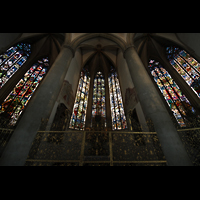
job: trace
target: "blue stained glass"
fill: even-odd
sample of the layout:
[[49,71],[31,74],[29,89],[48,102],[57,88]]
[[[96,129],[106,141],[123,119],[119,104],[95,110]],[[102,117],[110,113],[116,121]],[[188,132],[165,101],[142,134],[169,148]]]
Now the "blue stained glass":
[[87,105],[89,90],[90,80],[89,73],[87,69],[83,68],[83,70],[80,77],[77,90],[75,101],[71,118],[69,126],[71,129],[83,130],[85,126],[86,115]]
[[[175,47],[167,47],[166,50],[167,57],[170,62],[170,63],[174,68],[180,75],[191,88],[198,97],[200,98],[200,63],[199,63],[191,56],[185,51]],[[171,49],[171,51],[168,50]]]
[[[20,116],[33,94],[36,89],[46,73],[47,73],[48,68],[44,67],[44,62],[41,62],[43,60],[39,60],[42,65],[39,66],[39,62],[35,64],[25,73],[23,77],[17,84],[4,101],[0,107],[0,114],[6,113],[10,121],[9,123],[11,126],[15,126]],[[48,62],[48,58],[45,58],[45,62]],[[35,67],[40,66],[37,68]]]
[[181,127],[186,127],[185,120],[187,121],[186,116],[187,111],[195,112],[194,108],[191,105],[189,101],[186,97],[182,92],[176,83],[172,78],[168,72],[168,71],[163,68],[160,64],[155,62],[154,60],[150,60],[149,62],[149,66],[148,66],[155,81],[164,97],[168,105],[172,111],[178,123]]
[[5,84],[15,73],[26,61],[31,53],[31,46],[30,44],[26,44],[23,43],[19,44],[14,47],[12,47],[5,52],[4,54],[0,55],[0,90]]
[[118,129],[118,130],[122,129],[126,129],[127,127],[126,118],[124,112],[123,104],[122,101],[122,97],[119,82],[117,75],[117,74],[114,68],[112,66],[110,75],[108,79],[110,95],[111,114],[112,120],[112,130],[114,130]]
[[7,50],[4,54],[0,55],[0,65],[5,61],[17,51],[17,47],[11,47],[11,48]]
[[99,115],[103,117],[104,119],[106,116],[106,110],[104,104],[105,106],[105,90],[104,81],[104,77],[102,73],[103,72],[97,72],[97,73],[94,80],[93,93],[93,100],[92,113],[92,117],[96,117],[94,116]]

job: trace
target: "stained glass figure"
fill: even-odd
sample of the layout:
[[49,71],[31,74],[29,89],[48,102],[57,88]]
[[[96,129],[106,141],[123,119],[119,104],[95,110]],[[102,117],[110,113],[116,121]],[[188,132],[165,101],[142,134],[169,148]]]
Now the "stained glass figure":
[[166,50],[167,57],[170,63],[173,67],[181,76],[185,81],[191,88],[198,97],[200,98],[200,63],[199,63],[191,56],[184,50],[182,50],[176,47],[170,46],[172,47],[167,47]]
[[31,53],[31,46],[30,44],[20,43],[15,46],[8,49],[4,54],[0,55],[0,90],[5,84],[15,73],[27,60]]
[[181,127],[185,127],[186,125],[187,119],[187,115],[190,113],[196,113],[195,109],[191,106],[191,104],[184,94],[182,92],[176,83],[172,78],[166,69],[163,68],[159,63],[154,60],[150,60],[148,66],[152,76],[158,87],[165,99],[172,112],[178,123]]
[[93,94],[92,114],[92,117],[99,116],[104,119],[104,126],[106,126],[106,113],[105,96],[105,80],[103,75],[102,72],[98,71],[94,79]]
[[14,126],[18,120],[24,109],[27,105],[34,92],[39,85],[42,80],[47,72],[49,66],[49,62],[48,57],[47,57],[40,60],[36,63],[25,73],[23,77],[17,84],[4,101],[0,107],[0,115],[3,115],[10,119],[9,125]]
[[90,76],[88,71],[89,70],[84,68],[81,73],[81,76],[79,80],[78,87],[76,95],[75,101],[71,118],[69,128],[74,129],[80,130],[84,130],[85,127],[86,115],[88,100],[89,89],[90,81]]
[[108,79],[109,88],[110,98],[111,113],[112,121],[112,130],[117,130],[126,129],[127,127],[126,119],[124,110],[123,105],[122,97],[120,88],[119,81],[117,76],[117,72],[113,69],[115,68],[111,68],[111,73]]

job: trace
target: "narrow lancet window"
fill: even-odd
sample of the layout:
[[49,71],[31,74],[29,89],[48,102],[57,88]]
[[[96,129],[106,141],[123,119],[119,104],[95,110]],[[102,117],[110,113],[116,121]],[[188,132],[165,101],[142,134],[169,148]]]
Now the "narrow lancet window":
[[167,57],[170,63],[173,67],[180,75],[191,88],[198,97],[200,98],[200,63],[199,63],[191,56],[184,50],[182,50],[176,47],[174,47],[170,46],[172,47],[167,47],[166,50]]
[[[111,128],[110,124],[107,118],[108,113],[106,112],[111,112],[112,124],[112,130],[119,130],[126,129],[127,127],[126,119],[123,104],[121,92],[119,82],[116,71],[112,67],[108,77],[108,83],[107,87],[105,81],[106,83],[105,77],[102,71],[98,71],[94,76],[93,83],[93,88],[90,92],[91,98],[91,102],[89,106],[88,104],[90,82],[90,78],[89,73],[85,68],[81,73],[75,101],[72,114],[70,123],[69,128],[74,129],[81,130],[85,130],[86,116],[87,109],[88,105],[91,109],[91,111],[88,115],[87,127],[86,128],[94,130],[106,130],[106,128]],[[109,97],[110,97],[110,110],[106,110],[106,108],[109,104],[106,104],[106,101],[109,101]],[[106,97],[106,90],[110,91]]]
[[112,67],[110,75],[108,79],[109,88],[110,98],[111,113],[112,121],[112,130],[117,130],[126,129],[127,127],[126,119],[124,110],[123,105],[122,97],[120,88],[119,81],[117,75],[117,73]]
[[93,94],[92,114],[92,116],[93,120],[94,119],[96,115],[97,116],[101,117],[101,120],[102,118],[104,122],[104,126],[106,126],[106,112],[105,95],[105,80],[103,75],[102,72],[98,71],[94,79]]
[[82,73],[81,71],[81,76],[79,80],[78,87],[77,91],[74,105],[70,122],[69,128],[79,130],[84,130],[85,127],[86,115],[88,100],[89,89],[90,83],[90,77],[89,73],[87,69],[83,69]]
[[148,66],[152,76],[158,87],[165,99],[167,103],[178,123],[181,127],[186,127],[187,121],[188,123],[187,117],[194,115],[196,111],[195,110],[191,105],[191,104],[184,94],[182,92],[176,83],[172,78],[166,69],[165,69],[161,66],[159,62],[157,62],[154,60],[150,60]]
[[14,126],[17,122],[20,116],[27,105],[30,99],[44,77],[49,67],[49,62],[48,57],[47,57],[40,60],[36,63],[28,70],[17,84],[4,101],[0,107],[0,115],[9,120],[9,125]]
[[6,83],[16,72],[27,60],[31,53],[31,46],[30,44],[20,43],[8,49],[4,54],[0,55],[0,90]]

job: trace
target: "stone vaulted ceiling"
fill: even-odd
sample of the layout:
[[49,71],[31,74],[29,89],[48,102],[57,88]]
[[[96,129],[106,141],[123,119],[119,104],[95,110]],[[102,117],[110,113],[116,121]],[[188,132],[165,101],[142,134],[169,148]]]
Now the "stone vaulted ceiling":
[[178,39],[177,34],[173,33],[17,33],[13,34],[13,40],[11,34],[5,35],[4,38],[9,36],[8,40],[2,39],[2,47],[0,42],[0,51],[4,51],[10,45],[19,41],[30,40],[34,41],[40,38],[46,37],[50,35],[54,38],[56,38],[60,45],[66,45],[72,47],[76,52],[76,49],[80,48],[82,52],[83,58],[83,65],[92,56],[97,55],[94,53],[98,50],[97,45],[101,49],[100,51],[102,56],[107,56],[111,60],[113,64],[116,64],[116,58],[117,52],[120,48],[123,52],[128,46],[134,45],[138,49],[139,49],[143,41],[150,35],[154,37],[167,39],[177,43],[177,44],[181,44],[180,40]]

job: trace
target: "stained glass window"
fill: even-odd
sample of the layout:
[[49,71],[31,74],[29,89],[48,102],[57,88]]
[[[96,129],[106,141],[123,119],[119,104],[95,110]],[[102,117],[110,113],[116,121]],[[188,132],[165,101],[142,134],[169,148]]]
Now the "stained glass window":
[[122,97],[119,82],[117,75],[117,73],[112,67],[111,72],[111,73],[108,79],[110,96],[111,115],[112,119],[112,130],[119,130],[127,128],[126,118],[125,115],[124,111]]
[[30,44],[20,43],[15,46],[8,49],[4,54],[0,55],[0,90],[5,84],[14,74],[27,60],[30,55],[31,51],[31,46]]
[[185,81],[191,88],[200,99],[200,63],[199,63],[184,50],[182,50],[176,47],[172,47],[172,46],[166,48],[167,57],[170,63],[174,68],[181,76]]
[[105,80],[103,75],[102,72],[98,71],[96,75],[94,80],[93,93],[93,98],[92,113],[92,117],[96,117],[94,116],[99,115],[104,119],[105,127],[106,125],[106,113],[105,96]]
[[191,105],[189,101],[186,97],[182,92],[176,83],[172,78],[168,72],[168,71],[163,68],[159,63],[154,60],[150,60],[148,66],[155,82],[163,95],[166,101],[178,123],[181,127],[185,127],[187,122],[187,114],[196,112],[194,108]]
[[4,101],[0,107],[0,114],[5,116],[10,119],[9,125],[14,126],[19,118],[24,109],[32,96],[34,92],[44,77],[47,72],[49,66],[49,62],[48,57],[47,57],[40,60],[36,63],[25,73],[23,77],[17,84]]
[[83,69],[82,73],[81,71],[81,76],[79,80],[78,87],[76,95],[75,101],[71,118],[69,128],[74,129],[80,130],[84,130],[85,126],[86,117],[86,113],[88,101],[89,88],[90,84],[90,78],[89,73],[87,69]]

